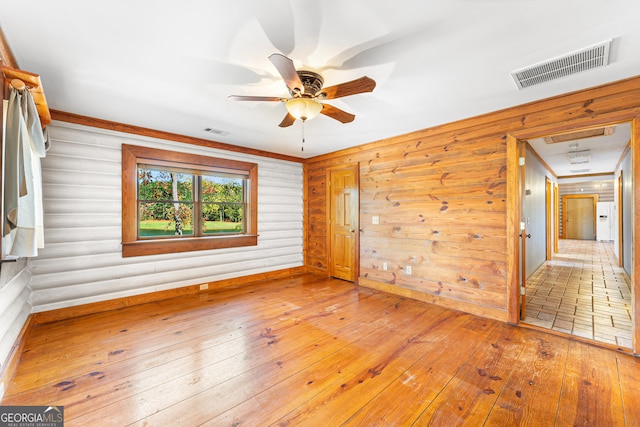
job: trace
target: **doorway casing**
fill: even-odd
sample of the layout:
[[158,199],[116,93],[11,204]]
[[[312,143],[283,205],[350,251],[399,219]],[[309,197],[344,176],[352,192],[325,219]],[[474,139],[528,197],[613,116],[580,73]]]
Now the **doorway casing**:
[[[507,318],[509,323],[518,324],[520,311],[520,270],[519,261],[521,256],[520,243],[520,223],[522,216],[522,192],[520,182],[520,166],[519,162],[521,141],[576,130],[630,122],[631,126],[631,139],[630,143],[632,183],[640,182],[640,157],[637,153],[640,147],[636,146],[640,143],[640,116],[630,115],[621,117],[617,115],[613,118],[600,117],[579,119],[570,124],[562,124],[556,123],[506,134],[507,148],[507,250],[508,257],[507,262]],[[640,257],[632,256],[631,276],[632,306],[633,317],[632,321],[633,329],[632,350],[635,355],[640,353],[640,286]],[[632,244],[634,254],[637,236],[640,236],[640,208],[640,186],[634,185],[632,199],[628,202],[632,203],[633,220],[631,226],[633,239]]]

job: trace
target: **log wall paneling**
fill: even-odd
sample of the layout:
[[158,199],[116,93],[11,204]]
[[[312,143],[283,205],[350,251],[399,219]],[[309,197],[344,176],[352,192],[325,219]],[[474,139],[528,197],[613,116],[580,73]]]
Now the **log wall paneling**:
[[[4,384],[13,375],[11,364],[17,362],[17,358],[13,360],[20,337],[21,332],[31,310],[31,305],[30,301],[31,291],[28,286],[30,275],[27,269],[27,259],[21,259],[14,263],[2,263],[0,273],[0,384]],[[2,393],[3,387],[0,387],[0,400]]]
[[[517,267],[517,253],[511,240],[516,230],[517,221],[508,226],[516,214],[515,205],[507,199],[508,169],[514,167],[508,157],[508,137],[523,140],[603,124],[618,123],[634,119],[640,110],[640,77],[625,80],[427,129],[308,159],[305,185],[308,198],[307,220],[310,224],[306,242],[305,264],[326,272],[325,173],[328,168],[347,163],[360,163],[361,212],[360,283],[404,295],[409,294],[450,307],[503,320],[515,321],[517,307],[513,291],[514,285],[510,271]],[[380,225],[372,225],[372,216],[380,216]],[[406,274],[406,266],[412,266],[412,275]],[[389,270],[381,269],[386,261]]]
[[[55,122],[48,127],[52,145],[42,163],[45,219],[45,247],[31,263],[31,299],[36,312],[73,306],[265,272],[295,268],[303,265],[303,188],[301,163],[221,150],[65,123]],[[258,246],[128,258],[121,258],[121,147],[123,143],[258,163]]]

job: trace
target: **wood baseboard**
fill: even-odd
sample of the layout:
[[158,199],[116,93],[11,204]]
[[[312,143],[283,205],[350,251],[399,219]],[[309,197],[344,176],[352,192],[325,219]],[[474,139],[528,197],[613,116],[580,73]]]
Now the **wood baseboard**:
[[[34,315],[30,313],[13,345],[11,351],[7,357],[0,373],[0,384],[4,384],[6,391],[9,381],[13,378],[23,352],[23,348],[29,337],[34,326]],[[0,401],[2,400],[2,396],[0,394]]]
[[329,276],[328,270],[325,268],[316,267],[312,266],[306,266],[307,272],[316,274],[321,275]]
[[361,276],[358,281],[358,285],[364,287],[406,297],[452,309],[503,322],[507,322],[507,311],[503,310],[475,305],[424,293],[409,289],[372,280]]
[[258,281],[289,276],[301,274],[307,272],[307,268],[303,266],[285,269],[211,282],[207,282],[208,286],[206,290],[200,290],[200,284],[193,285],[172,289],[125,297],[92,303],[35,313],[32,315],[33,319],[33,326],[46,323],[112,310],[171,298],[189,294],[208,291],[213,289],[240,285]]

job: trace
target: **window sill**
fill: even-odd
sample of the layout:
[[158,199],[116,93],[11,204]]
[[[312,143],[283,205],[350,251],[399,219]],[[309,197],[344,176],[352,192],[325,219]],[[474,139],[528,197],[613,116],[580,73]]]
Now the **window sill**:
[[128,257],[141,256],[183,252],[227,248],[250,246],[256,246],[258,235],[242,235],[240,236],[224,236],[208,237],[165,239],[141,240],[133,242],[122,242],[122,257]]

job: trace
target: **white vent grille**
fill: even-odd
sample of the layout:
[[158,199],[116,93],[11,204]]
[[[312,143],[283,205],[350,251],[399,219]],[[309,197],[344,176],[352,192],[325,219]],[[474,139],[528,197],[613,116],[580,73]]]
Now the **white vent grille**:
[[518,88],[521,89],[591,69],[608,65],[611,39],[598,44],[569,54],[561,57],[512,72],[511,74]]
[[574,151],[567,153],[567,157],[570,163],[573,164],[578,164],[589,163],[590,159],[590,150],[585,150],[581,151]]
[[225,131],[212,128],[205,128],[204,131],[207,132],[222,136],[226,136],[230,134],[228,131]]

